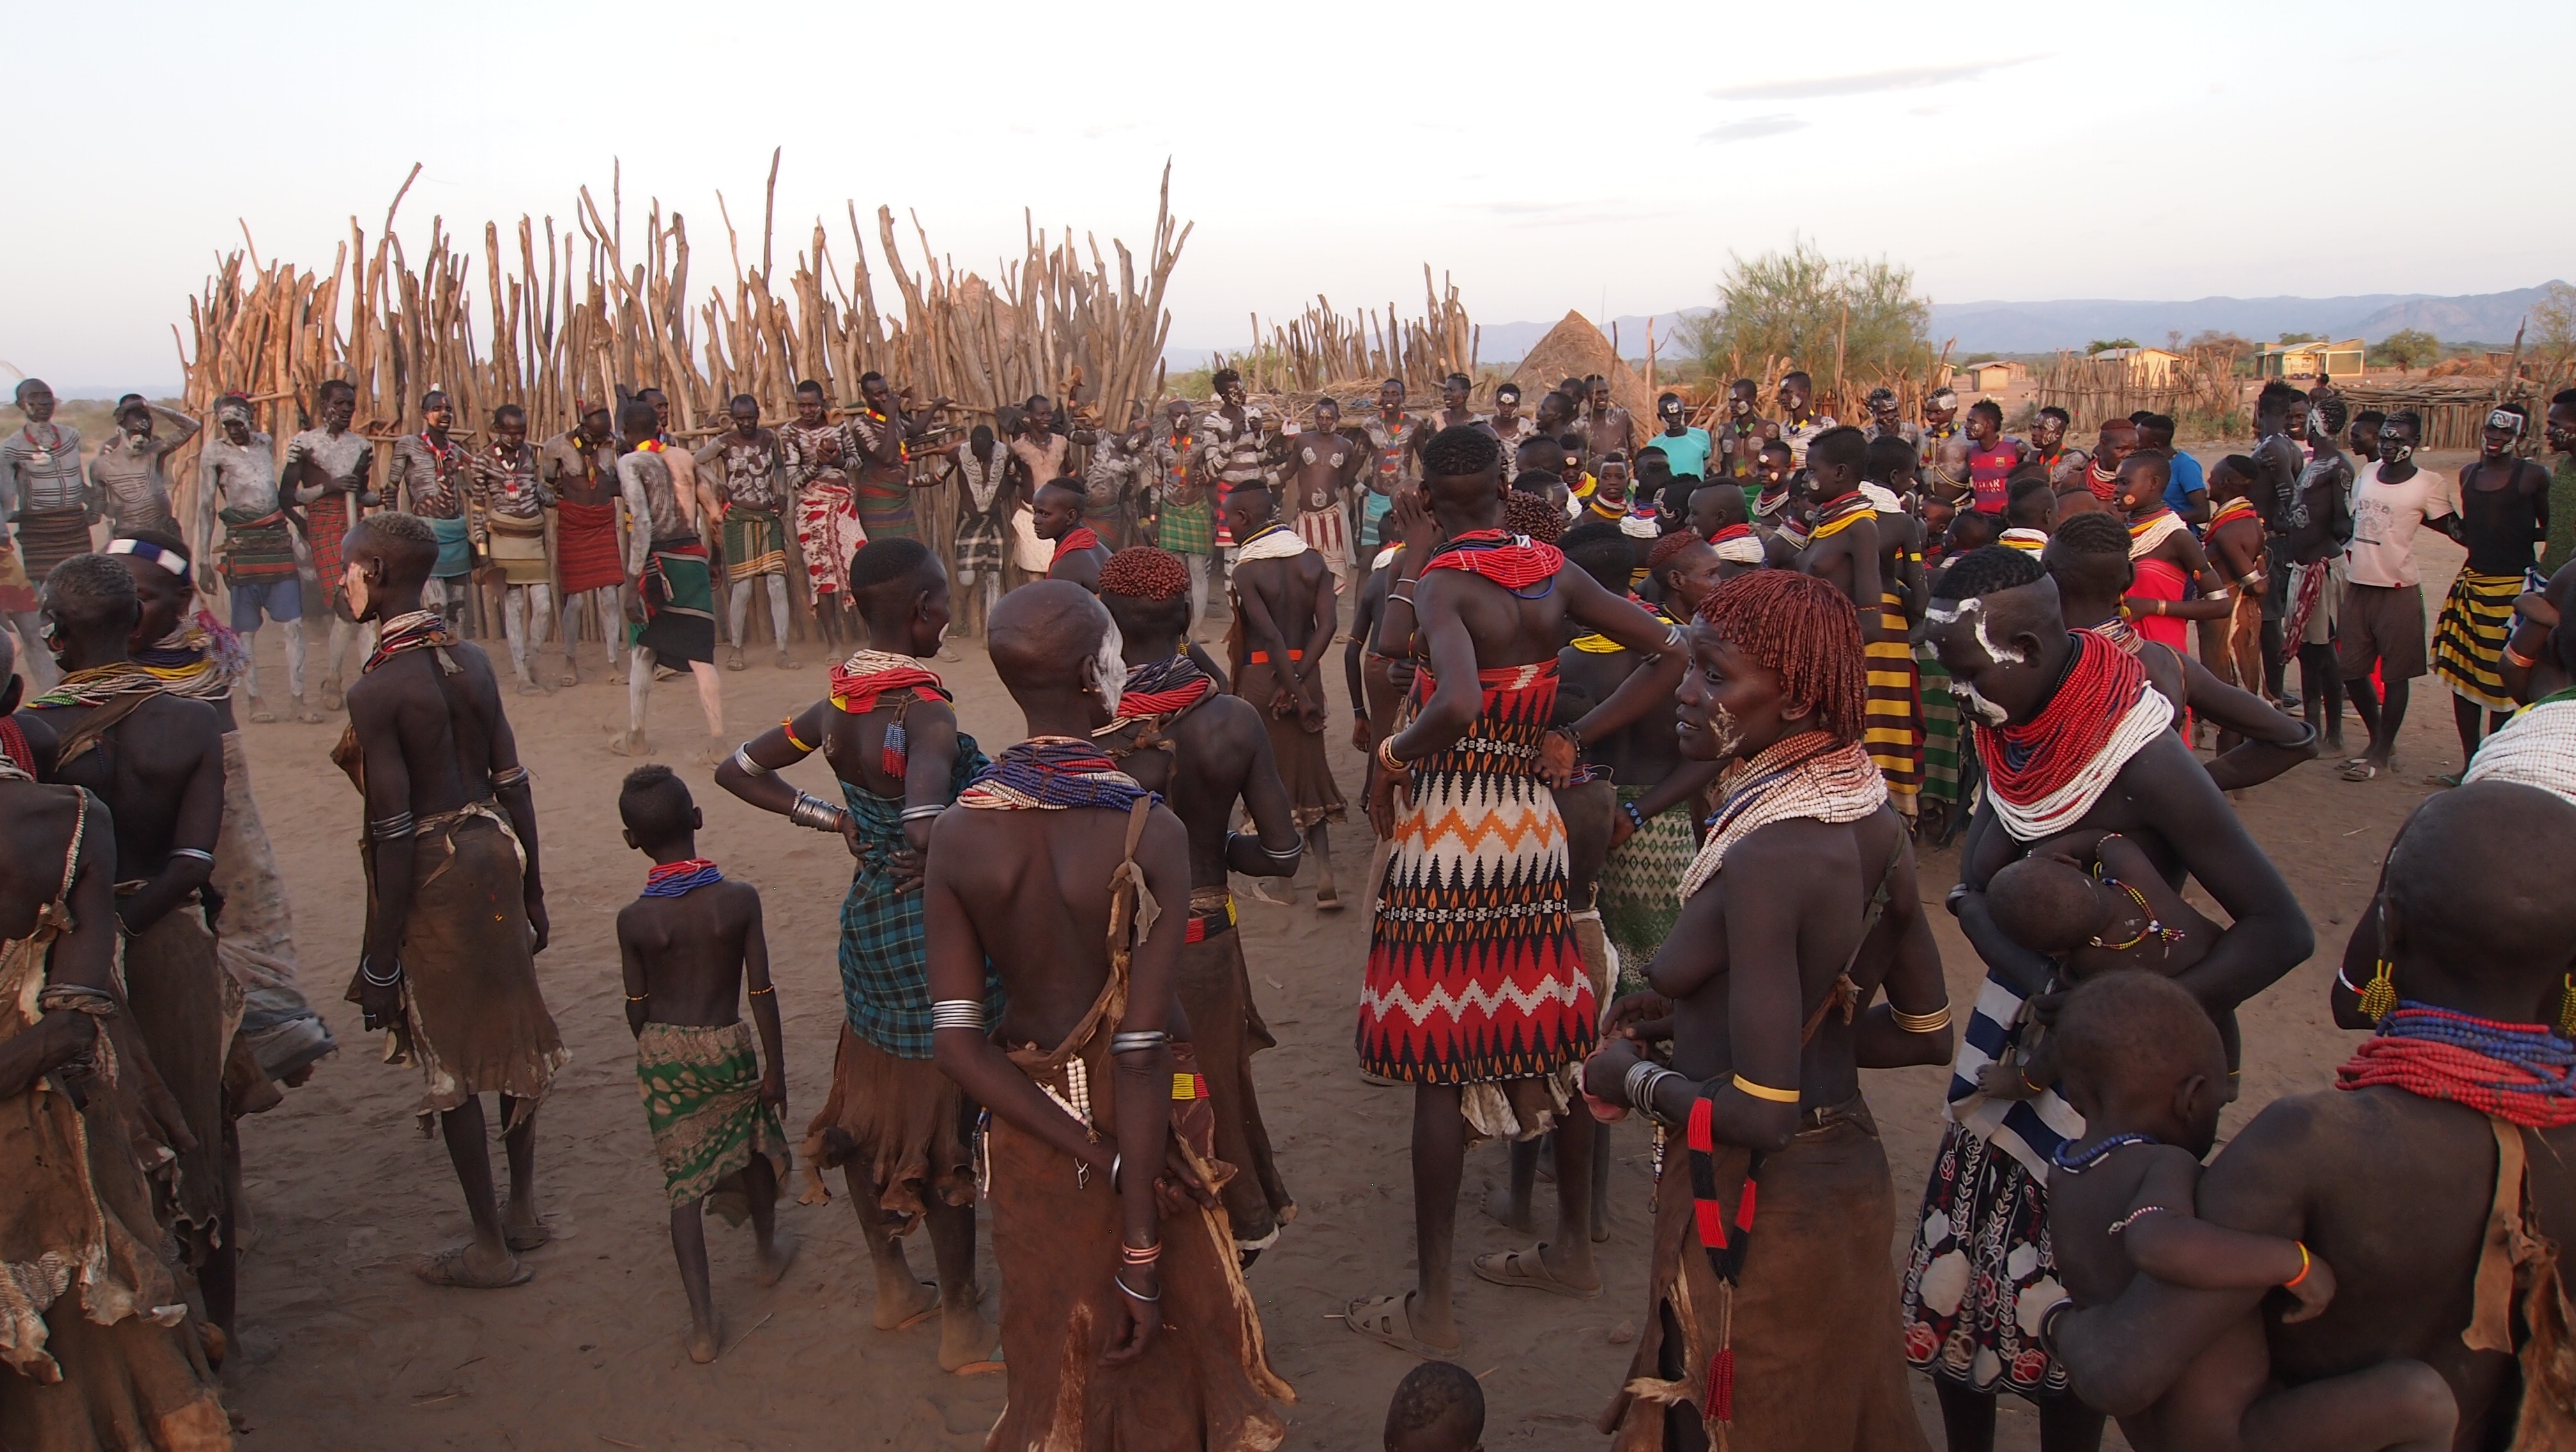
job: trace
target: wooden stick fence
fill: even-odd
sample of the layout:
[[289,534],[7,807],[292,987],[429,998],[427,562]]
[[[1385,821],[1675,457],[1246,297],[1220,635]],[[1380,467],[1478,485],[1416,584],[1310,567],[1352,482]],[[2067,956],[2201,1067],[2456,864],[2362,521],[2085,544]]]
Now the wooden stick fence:
[[[1025,249],[990,282],[934,251],[917,217],[910,218],[921,267],[908,267],[891,207],[875,213],[875,258],[854,202],[847,205],[849,262],[837,263],[821,218],[782,275],[775,269],[777,152],[767,178],[756,267],[750,266],[722,193],[717,194],[730,281],[693,283],[691,233],[683,215],[650,201],[634,251],[623,236],[622,176],[613,170],[608,210],[580,187],[569,225],[521,216],[506,254],[500,225],[485,223],[478,258],[436,217],[420,264],[410,262],[393,224],[420,167],[413,167],[372,240],[354,217],[327,274],[260,256],[245,224],[243,249],[220,257],[177,340],[184,372],[183,407],[202,418],[225,392],[243,393],[278,449],[317,416],[320,384],[337,377],[357,388],[359,429],[378,441],[380,480],[395,436],[417,423],[418,396],[439,387],[458,409],[459,433],[474,438],[500,402],[521,404],[534,440],[573,427],[581,410],[651,387],[665,391],[684,438],[720,431],[729,399],[748,392],[772,421],[793,415],[795,384],[811,378],[844,408],[856,407],[863,374],[881,371],[919,407],[944,398],[947,428],[1045,393],[1080,417],[1123,418],[1128,403],[1156,404],[1169,321],[1164,292],[1191,229],[1171,216],[1166,165],[1150,245],[1140,258],[1123,242],[1027,227]],[[954,534],[956,506],[944,484],[915,491],[916,523],[944,553]],[[881,311],[873,283],[880,267],[897,286],[898,312]],[[193,447],[169,472],[193,490]]]

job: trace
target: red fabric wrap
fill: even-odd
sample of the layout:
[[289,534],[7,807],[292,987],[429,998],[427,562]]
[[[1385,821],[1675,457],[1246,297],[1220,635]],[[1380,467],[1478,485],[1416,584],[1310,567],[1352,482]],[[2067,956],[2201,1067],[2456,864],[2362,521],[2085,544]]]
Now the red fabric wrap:
[[567,596],[624,584],[624,566],[617,547],[614,503],[588,505],[563,499],[558,504],[557,566],[561,587]]
[[1058,541],[1051,563],[1059,562],[1070,552],[1100,548],[1101,542],[1096,532],[1087,526],[1078,526]]

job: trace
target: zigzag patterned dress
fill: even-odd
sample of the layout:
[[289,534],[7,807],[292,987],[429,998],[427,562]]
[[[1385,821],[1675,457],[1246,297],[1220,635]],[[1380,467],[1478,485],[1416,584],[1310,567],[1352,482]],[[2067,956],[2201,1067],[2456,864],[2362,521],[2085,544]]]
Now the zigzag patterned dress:
[[[1552,794],[1538,773],[1540,742],[1554,710],[1557,664],[1551,660],[1479,671],[1483,705],[1475,723],[1455,745],[1415,762],[1412,805],[1399,819],[1376,903],[1356,1041],[1363,1067],[1382,1077],[1418,1083],[1471,1084],[1550,1075],[1588,1052],[1596,1037],[1597,1010],[1566,905],[1568,860],[1565,830]],[[1427,667],[1415,674],[1415,704],[1427,703],[1434,683]]]

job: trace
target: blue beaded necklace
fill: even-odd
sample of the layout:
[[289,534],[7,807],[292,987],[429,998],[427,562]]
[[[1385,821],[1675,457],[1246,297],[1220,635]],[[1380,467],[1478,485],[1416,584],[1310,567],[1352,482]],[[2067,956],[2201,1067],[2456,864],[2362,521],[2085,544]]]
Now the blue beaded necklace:
[[2052,1159],[2057,1167],[2071,1174],[2080,1174],[2096,1166],[2118,1149],[2134,1145],[2154,1145],[2162,1143],[2151,1135],[2131,1132],[2108,1136],[2086,1148],[2070,1154],[2068,1146],[2062,1142],[2052,1154]]

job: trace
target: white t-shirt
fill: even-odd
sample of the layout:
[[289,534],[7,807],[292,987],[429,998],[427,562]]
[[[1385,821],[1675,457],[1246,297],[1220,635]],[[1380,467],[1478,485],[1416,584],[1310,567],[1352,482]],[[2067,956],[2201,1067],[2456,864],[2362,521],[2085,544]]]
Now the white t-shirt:
[[2421,576],[2412,549],[2413,538],[2424,521],[2446,517],[2457,511],[2452,484],[2444,475],[2420,467],[2402,483],[2381,482],[2379,462],[2361,465],[2353,489],[2354,531],[2348,554],[2350,584],[2389,588],[2419,585]]

